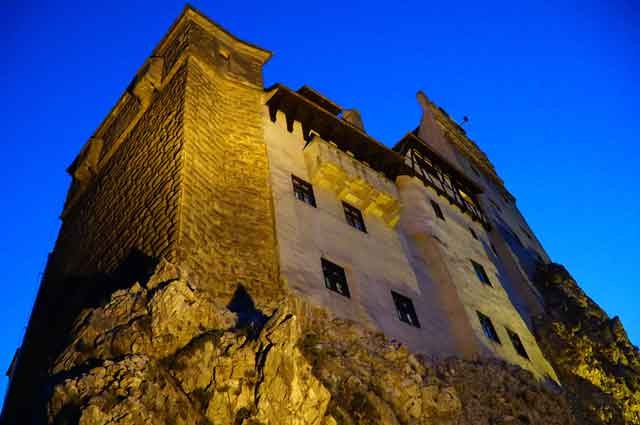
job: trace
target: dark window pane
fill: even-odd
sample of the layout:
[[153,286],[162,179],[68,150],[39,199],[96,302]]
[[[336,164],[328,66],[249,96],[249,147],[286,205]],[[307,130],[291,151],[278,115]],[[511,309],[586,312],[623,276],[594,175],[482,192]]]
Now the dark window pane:
[[431,204],[437,217],[443,220],[445,219],[441,209],[440,207],[435,201],[431,200]]
[[321,260],[325,286],[329,289],[342,295],[349,298],[350,294],[346,279],[346,275],[343,268],[323,258]]
[[492,286],[492,285],[486,272],[483,266],[476,262],[472,260],[470,260],[473,266],[479,280],[483,283],[487,285]]
[[472,229],[474,228],[469,227],[469,230],[473,238],[477,240],[478,238],[474,230]]
[[419,328],[420,326],[413,304],[410,298],[404,296],[393,291],[391,291],[392,296],[397,310],[398,316],[400,320],[413,326]]
[[490,319],[486,316],[479,312],[477,312],[478,317],[482,328],[484,333],[487,337],[495,342],[500,343],[500,341],[496,331]]
[[524,227],[520,226],[521,231],[522,231],[529,240],[533,240],[533,238],[532,236]]
[[507,328],[507,332],[514,348],[519,355],[527,359],[529,359],[528,353],[527,353],[523,344],[520,339],[518,334]]
[[353,227],[361,231],[366,233],[366,229],[362,215],[360,210],[350,205],[343,201],[343,207],[346,219],[347,222]]
[[312,185],[305,181],[293,175],[292,174],[292,178],[293,188],[294,194],[297,199],[310,205],[316,208],[315,198]]

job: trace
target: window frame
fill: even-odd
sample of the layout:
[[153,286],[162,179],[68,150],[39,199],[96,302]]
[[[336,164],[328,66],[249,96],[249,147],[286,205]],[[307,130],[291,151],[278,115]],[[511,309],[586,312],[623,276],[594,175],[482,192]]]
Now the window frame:
[[469,163],[471,169],[474,173],[476,176],[481,177],[481,175],[479,171],[474,165],[470,163],[470,165]]
[[347,298],[351,298],[351,295],[347,280],[346,272],[344,268],[337,264],[321,256],[321,265],[325,287],[331,291],[338,293],[338,294]]
[[300,201],[317,209],[317,205],[315,195],[312,184],[300,178],[293,174],[291,174],[292,180],[292,187],[295,198]]
[[476,311],[484,335],[491,341],[498,344],[502,344],[498,335],[497,331],[490,318],[482,313],[478,311]]
[[344,201],[342,201],[342,204],[346,222],[352,227],[364,233],[368,233],[367,230],[362,213],[359,209]]
[[505,327],[507,334],[516,353],[525,359],[530,360],[530,358],[522,341],[518,334],[514,331],[507,327]]
[[407,324],[416,328],[421,328],[420,322],[414,307],[412,299],[397,292],[393,290],[390,290],[393,299],[396,310],[397,315],[399,320]]
[[530,240],[533,241],[533,236],[523,227],[525,226],[519,225],[520,229],[525,236]]
[[472,259],[470,259],[470,263],[471,262],[477,277],[480,282],[485,285],[492,287],[493,285],[490,280],[488,275],[483,265],[477,262]]
[[437,202],[431,199],[430,198],[430,202],[431,204],[433,209],[436,216],[443,221],[446,221],[444,215],[440,206]]

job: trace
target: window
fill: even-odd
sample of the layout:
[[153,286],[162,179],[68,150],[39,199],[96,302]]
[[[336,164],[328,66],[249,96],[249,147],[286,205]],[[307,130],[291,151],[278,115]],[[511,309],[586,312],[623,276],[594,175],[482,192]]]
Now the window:
[[352,206],[345,202],[342,202],[343,207],[346,219],[347,222],[353,227],[361,231],[367,233],[366,229],[362,215],[359,209]]
[[442,220],[445,220],[444,216],[440,207],[435,201],[431,200],[431,204],[436,215],[436,216]]
[[397,310],[398,316],[400,320],[413,326],[419,328],[420,326],[413,304],[411,299],[393,291],[391,291],[392,296]]
[[499,212],[502,212],[501,208],[497,203],[492,200],[490,200],[490,202],[495,209]]
[[474,228],[469,227],[469,230],[471,234],[474,239],[478,240],[478,238],[474,230],[472,229]]
[[509,229],[510,232],[512,237],[517,243],[519,246],[523,246],[523,244],[520,238],[513,230]]
[[478,170],[474,167],[475,166],[470,164],[470,167],[474,173],[478,176],[480,176],[480,174]]
[[507,328],[506,328],[508,335],[515,350],[519,355],[529,360],[529,357],[525,349],[523,344],[520,339],[518,334],[517,334],[513,331]]
[[485,335],[491,340],[497,343],[501,343],[496,331],[490,319],[486,316],[480,312],[476,312],[478,316],[481,326]]
[[467,202],[473,205],[475,205],[475,202],[467,193],[460,189],[458,189],[458,192],[461,197]]
[[476,273],[479,280],[483,283],[487,285],[492,286],[492,285],[486,272],[483,266],[476,262],[472,260],[470,260]]
[[305,181],[293,175],[292,176],[293,190],[296,198],[301,201],[306,203],[316,208],[316,203],[312,185]]
[[522,231],[529,240],[533,240],[533,238],[531,234],[525,229],[523,228],[525,227],[520,226],[521,231]]
[[493,252],[496,256],[498,255],[497,251],[493,243],[490,243],[490,246]]
[[350,299],[350,295],[345,272],[343,268],[323,258],[321,259],[325,285],[327,288],[344,296]]

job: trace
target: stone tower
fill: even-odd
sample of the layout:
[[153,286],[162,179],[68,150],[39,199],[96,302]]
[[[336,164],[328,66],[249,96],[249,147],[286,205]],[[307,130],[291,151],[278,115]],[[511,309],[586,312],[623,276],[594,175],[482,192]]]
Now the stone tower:
[[124,93],[67,170],[73,178],[64,207],[60,232],[45,272],[23,343],[10,368],[10,385],[1,419],[8,424],[182,423],[327,425],[358,423],[401,424],[499,423],[495,413],[527,423],[571,424],[564,399],[541,387],[542,382],[557,384],[560,378],[534,338],[535,318],[549,313],[546,299],[534,283],[537,273],[551,262],[488,158],[454,121],[420,91],[417,97],[423,113],[419,125],[390,148],[366,134],[364,121],[356,109],[345,109],[306,85],[296,91],[279,84],[264,89],[261,70],[271,53],[237,38],[188,5],[137,73]]
[[8,408],[32,410],[34,389],[39,385],[60,346],[56,345],[80,309],[113,289],[106,283],[121,274],[142,273],[152,259],[162,258],[180,264],[193,282],[210,282],[205,290],[214,296],[229,300],[239,283],[248,289],[260,305],[268,304],[278,289],[276,244],[266,149],[262,133],[262,67],[272,54],[237,38],[188,6],[136,74],[128,88],[67,170],[73,179],[62,214],[62,224],[55,247],[49,259],[7,399]]

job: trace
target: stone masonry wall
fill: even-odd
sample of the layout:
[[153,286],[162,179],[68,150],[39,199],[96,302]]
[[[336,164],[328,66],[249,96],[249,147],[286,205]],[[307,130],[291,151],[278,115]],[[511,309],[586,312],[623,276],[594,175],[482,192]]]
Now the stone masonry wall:
[[182,147],[183,110],[187,67],[182,67],[155,95],[155,99],[86,189],[65,213],[55,249],[50,257],[21,349],[20,359],[9,389],[3,413],[7,423],[37,423],[42,420],[42,402],[48,396],[46,383],[51,362],[61,348],[66,344],[71,323],[80,310],[100,300],[101,296],[113,289],[109,274],[119,269],[135,250],[144,256],[172,258],[177,237],[177,227],[181,162],[178,154]]
[[62,266],[62,272],[75,274],[112,270],[135,248],[150,256],[165,256],[172,258],[172,248],[177,239],[177,227],[181,162],[179,154],[182,147],[183,106],[186,81],[186,67],[182,67],[156,96],[153,102],[107,163],[101,170],[93,183],[65,216],[54,252],[54,261]]
[[261,88],[250,83],[244,77],[221,68],[211,60],[206,62],[202,59],[190,58],[188,64],[187,92],[185,110],[185,152],[184,196],[182,203],[179,261],[194,282],[210,282],[204,289],[224,302],[230,299],[238,285],[243,285],[254,299],[264,305],[277,290],[278,280],[276,249],[266,149],[262,134],[261,108],[263,101]]

